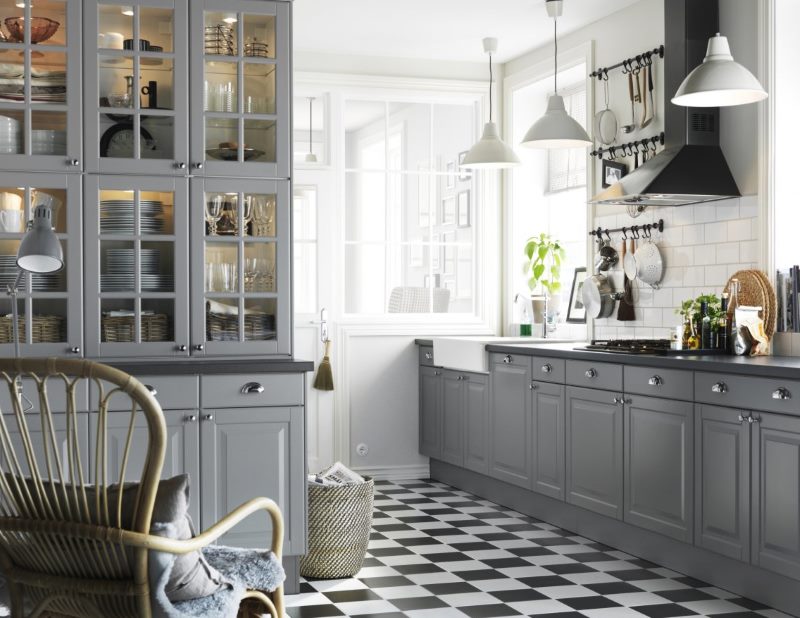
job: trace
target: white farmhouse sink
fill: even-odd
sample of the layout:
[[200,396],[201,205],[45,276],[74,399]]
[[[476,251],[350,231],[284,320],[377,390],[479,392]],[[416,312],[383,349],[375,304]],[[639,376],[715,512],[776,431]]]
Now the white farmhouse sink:
[[503,337],[480,336],[476,337],[439,337],[433,338],[433,361],[438,366],[471,372],[489,372],[489,355],[485,348],[490,344],[504,344],[517,345],[527,343],[562,343],[572,340],[529,337]]

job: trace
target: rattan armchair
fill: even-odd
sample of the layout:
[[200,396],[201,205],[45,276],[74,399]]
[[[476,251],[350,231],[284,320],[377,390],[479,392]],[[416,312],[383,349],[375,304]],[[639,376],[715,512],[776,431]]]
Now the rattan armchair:
[[[265,510],[272,522],[271,550],[280,561],[284,525],[279,507],[269,498],[257,498],[245,503],[215,525],[190,540],[176,540],[151,534],[151,520],[166,448],[166,426],[160,404],[138,380],[107,365],[73,359],[0,359],[0,389],[8,388],[11,409],[0,409],[0,568],[9,588],[12,617],[66,616],[88,618],[152,618],[151,583],[148,579],[148,553],[154,551],[181,554],[207,547],[248,516]],[[132,522],[127,528],[122,525],[122,491],[113,491],[112,479],[107,479],[108,460],[107,419],[110,399],[124,396],[130,404],[130,420],[120,474],[113,482],[139,481]],[[91,423],[97,427],[93,459],[81,454],[76,392],[87,381],[94,384]],[[276,618],[283,618],[283,585],[270,592],[250,590],[243,593],[241,614],[266,613]],[[128,470],[136,423],[143,420],[148,430],[147,454],[142,470]],[[66,421],[66,433],[56,430],[47,385],[58,381],[58,390],[66,396],[66,409],[58,422]],[[20,397],[14,382],[18,376],[26,378],[24,397]],[[25,396],[34,403],[34,409],[26,412]]]

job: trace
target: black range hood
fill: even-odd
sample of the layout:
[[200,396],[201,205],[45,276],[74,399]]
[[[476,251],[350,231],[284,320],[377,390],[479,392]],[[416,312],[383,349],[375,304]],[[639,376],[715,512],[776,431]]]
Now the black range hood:
[[664,0],[665,12],[664,118],[666,139],[665,150],[592,199],[596,204],[636,204],[652,206],[679,206],[720,200],[742,196],[720,147],[720,108],[687,108],[674,105],[670,100],[688,73],[703,61],[709,38],[719,32],[719,0]]

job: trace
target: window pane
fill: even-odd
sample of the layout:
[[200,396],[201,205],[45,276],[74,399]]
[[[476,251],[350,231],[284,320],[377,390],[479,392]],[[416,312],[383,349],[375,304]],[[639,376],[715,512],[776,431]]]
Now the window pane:
[[316,313],[317,309],[317,193],[316,187],[303,187],[299,186],[294,189],[293,211],[294,251],[294,278],[295,308],[296,313]]
[[459,153],[469,150],[477,140],[475,133],[475,111],[473,106],[461,105],[434,105],[433,110],[433,153],[435,158],[437,171],[456,175]]
[[327,147],[328,140],[327,134],[325,97],[321,96],[313,97],[294,97],[293,103],[294,111],[294,157],[296,162],[301,163],[305,162],[307,155],[313,152],[317,159],[317,163],[326,163]]
[[368,101],[345,101],[344,123],[346,147],[345,152],[346,167],[350,169],[386,169],[386,104],[382,102]]
[[387,154],[387,168],[393,170],[414,170],[421,164],[427,165],[430,160],[432,109],[432,105],[425,103],[389,103],[388,130],[389,147]]
[[346,174],[345,187],[345,241],[382,241],[386,240],[387,210],[387,179],[386,174],[374,172],[359,173],[351,172]]

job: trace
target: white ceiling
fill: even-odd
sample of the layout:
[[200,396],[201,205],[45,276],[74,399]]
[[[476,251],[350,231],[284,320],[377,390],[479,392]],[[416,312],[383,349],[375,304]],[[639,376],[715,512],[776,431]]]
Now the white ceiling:
[[[552,21],[545,15],[544,0],[294,0],[294,44],[296,50],[354,55],[366,55],[387,57],[478,62],[485,61],[481,39],[490,36],[500,38],[500,47],[495,59],[504,62],[552,41]],[[639,0],[564,0],[564,16],[559,21],[559,33],[568,33],[633,4]]]

